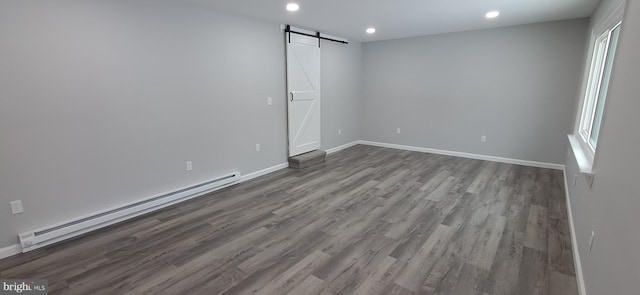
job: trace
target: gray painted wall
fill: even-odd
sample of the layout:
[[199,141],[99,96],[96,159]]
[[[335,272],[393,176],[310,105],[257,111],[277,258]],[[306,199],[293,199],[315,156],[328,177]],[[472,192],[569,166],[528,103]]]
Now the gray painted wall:
[[[566,134],[571,132],[577,90],[580,84],[585,39],[587,35],[587,19],[526,25],[486,30],[386,41],[363,43],[363,79],[364,95],[362,136],[366,140],[550,163],[564,163],[567,144]],[[482,135],[487,135],[487,144],[479,142]],[[396,127],[401,127],[401,134],[396,134]]]
[[[568,152],[566,163],[566,173],[578,247],[588,294],[637,294],[640,277],[640,255],[637,254],[640,247],[640,236],[638,228],[639,221],[640,197],[638,187],[638,170],[640,159],[637,154],[640,145],[639,118],[637,113],[640,108],[638,76],[640,78],[640,36],[635,29],[640,27],[640,3],[628,0],[608,93],[603,123],[594,165],[595,178],[591,190],[587,184],[585,178],[581,176],[572,151]],[[601,16],[622,1],[603,1],[591,24],[592,29],[604,20]],[[589,242],[591,231],[595,232],[593,249],[589,252]],[[573,179],[577,175],[577,184],[573,187]]]
[[[209,9],[167,1],[1,1],[0,7],[0,128],[0,248],[17,243],[18,233],[200,182],[236,170],[246,174],[286,162],[287,153],[284,42],[279,25],[222,14]],[[330,132],[323,134],[323,147],[330,148],[358,139],[359,113],[355,106],[359,100],[360,43],[347,46],[326,45],[323,55],[324,130],[335,129],[338,124],[343,130],[343,136]],[[9,200],[23,200],[25,213],[13,216],[10,212]],[[193,161],[194,171],[185,172],[185,161]],[[267,96],[274,97],[274,106],[267,106]],[[262,144],[262,152],[255,152],[255,143]],[[343,60],[353,60],[344,67],[339,67]]]
[[[345,45],[327,41],[323,41],[321,49],[321,61],[322,127],[322,149],[328,149],[350,143],[360,139],[361,99],[362,86],[361,82],[362,52],[360,43],[352,43]],[[342,131],[342,135],[338,135],[338,128]]]

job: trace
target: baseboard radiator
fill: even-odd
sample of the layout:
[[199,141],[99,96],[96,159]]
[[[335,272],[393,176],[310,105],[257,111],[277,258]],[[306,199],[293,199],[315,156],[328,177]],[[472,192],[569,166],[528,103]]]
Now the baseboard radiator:
[[104,227],[138,216],[184,201],[203,195],[210,192],[230,186],[239,182],[240,178],[240,172],[234,172],[215,179],[181,189],[117,207],[105,210],[89,215],[19,234],[19,238],[22,249],[22,252],[27,252]]

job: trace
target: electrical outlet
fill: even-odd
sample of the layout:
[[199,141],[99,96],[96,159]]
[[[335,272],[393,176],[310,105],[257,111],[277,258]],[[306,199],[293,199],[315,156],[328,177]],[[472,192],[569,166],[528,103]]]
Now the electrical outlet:
[[590,239],[589,244],[589,251],[591,251],[592,250],[595,236],[595,232],[593,231],[592,230]]
[[273,104],[272,97],[268,97],[267,99],[267,103],[268,105],[272,105]]
[[255,148],[256,150],[256,152],[260,152],[261,151],[261,147],[260,144],[256,144]]
[[191,171],[193,169],[192,164],[192,163],[193,162],[190,161],[186,162],[186,171]]
[[23,213],[24,211],[23,206],[21,200],[15,200],[17,201],[12,201],[10,202],[12,214],[16,214]]
[[341,135],[342,134],[342,130],[340,129],[338,129],[338,135]]
[[481,135],[481,141],[482,143],[486,143],[487,141],[487,137],[483,135],[482,137]]
[[401,129],[399,128],[397,128],[396,132],[397,134],[401,134]]

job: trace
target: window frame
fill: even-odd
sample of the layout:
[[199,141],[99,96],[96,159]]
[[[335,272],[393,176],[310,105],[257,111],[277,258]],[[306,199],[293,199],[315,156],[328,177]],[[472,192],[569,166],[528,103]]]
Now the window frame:
[[[601,94],[605,72],[608,62],[613,62],[615,59],[615,53],[611,56],[612,60],[608,61],[609,53],[613,32],[621,27],[622,22],[620,20],[612,27],[606,30],[595,40],[587,84],[583,103],[581,111],[581,118],[577,130],[582,143],[590,153],[591,158],[594,157],[597,147],[597,141],[592,138],[594,128],[594,124],[596,120],[596,112],[598,108],[599,99],[602,98],[604,102],[602,105],[603,110],[600,112],[600,116],[604,116],[604,111],[607,93],[605,92],[602,97]],[[602,117],[601,119],[598,132],[599,133],[602,126]]]

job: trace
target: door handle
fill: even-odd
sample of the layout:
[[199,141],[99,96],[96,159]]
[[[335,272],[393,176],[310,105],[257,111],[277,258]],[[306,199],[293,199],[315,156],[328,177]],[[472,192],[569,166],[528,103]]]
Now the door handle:
[[291,101],[292,102],[294,98],[294,93],[292,92],[290,92],[291,98],[290,102]]

